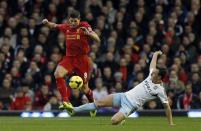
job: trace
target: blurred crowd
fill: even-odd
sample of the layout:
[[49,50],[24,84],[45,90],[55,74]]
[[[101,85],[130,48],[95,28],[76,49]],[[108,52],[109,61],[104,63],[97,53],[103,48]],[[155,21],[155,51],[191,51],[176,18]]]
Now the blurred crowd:
[[[65,54],[65,35],[58,31],[49,29],[41,24],[42,19],[46,18],[50,21],[57,23],[62,23],[66,22],[68,13],[73,10],[77,10],[81,12],[81,19],[88,22],[101,39],[101,43],[90,42],[91,50],[89,55],[92,61],[91,78],[89,82],[90,88],[93,89],[94,99],[100,99],[108,94],[118,92],[124,92],[132,88],[146,78],[149,72],[148,68],[153,51],[160,50],[164,53],[158,60],[158,66],[165,67],[168,69],[168,73],[164,80],[164,84],[170,104],[173,109],[185,110],[201,108],[201,9],[201,5],[200,0],[1,0],[0,5],[0,110],[57,110],[58,106],[61,101],[61,97],[55,85],[54,72],[56,66]],[[73,105],[77,106],[87,102],[86,97],[78,90],[71,90],[69,87],[68,94]],[[156,99],[146,103],[143,109],[161,109],[162,107],[158,99]],[[66,80],[68,84],[68,76]]]

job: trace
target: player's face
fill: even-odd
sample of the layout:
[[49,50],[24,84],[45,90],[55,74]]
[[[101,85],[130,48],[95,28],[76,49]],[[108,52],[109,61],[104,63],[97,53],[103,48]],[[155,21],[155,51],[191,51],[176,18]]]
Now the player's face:
[[80,19],[76,18],[69,18],[69,23],[71,28],[75,28],[79,25],[80,21]]
[[152,79],[152,80],[156,81],[160,79],[160,76],[158,75],[159,71],[158,69],[154,69],[151,75]]

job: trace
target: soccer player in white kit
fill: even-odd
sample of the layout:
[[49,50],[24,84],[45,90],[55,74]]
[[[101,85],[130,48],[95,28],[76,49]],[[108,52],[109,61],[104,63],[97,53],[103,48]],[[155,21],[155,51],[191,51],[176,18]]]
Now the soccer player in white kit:
[[78,112],[88,111],[92,111],[102,107],[118,107],[120,108],[118,112],[111,118],[112,124],[116,125],[117,124],[121,123],[125,118],[135,111],[140,107],[146,102],[152,99],[154,99],[158,97],[160,99],[164,106],[169,125],[174,125],[172,118],[172,114],[171,109],[168,102],[168,99],[163,86],[162,79],[166,74],[166,69],[164,68],[158,68],[156,65],[158,56],[162,54],[162,52],[160,51],[156,51],[153,55],[150,65],[150,69],[149,76],[143,81],[135,87],[132,89],[124,93],[119,93],[111,94],[105,97],[100,100],[93,102],[95,103],[90,103],[82,105],[78,107],[71,107],[67,108],[67,111],[71,114]]

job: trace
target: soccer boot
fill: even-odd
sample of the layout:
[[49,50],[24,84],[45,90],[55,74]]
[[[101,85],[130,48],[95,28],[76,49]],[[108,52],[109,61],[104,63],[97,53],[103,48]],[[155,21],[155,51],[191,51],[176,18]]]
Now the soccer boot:
[[97,113],[97,110],[92,110],[94,111],[90,111],[90,115],[91,117],[95,117]]
[[[63,103],[65,102],[62,102],[59,106],[60,111],[61,110],[64,110],[65,108]],[[70,102],[66,102],[64,103],[68,103]]]
[[71,103],[69,102],[62,102],[59,107],[60,110],[65,110],[67,106],[66,105],[72,106],[73,107]]
[[67,111],[69,115],[73,115],[74,113],[72,104],[69,102],[63,102],[63,108]]
[[[90,116],[92,117],[96,117],[97,111],[98,110],[92,110],[94,111],[90,111]],[[95,104],[95,99],[93,101]]]

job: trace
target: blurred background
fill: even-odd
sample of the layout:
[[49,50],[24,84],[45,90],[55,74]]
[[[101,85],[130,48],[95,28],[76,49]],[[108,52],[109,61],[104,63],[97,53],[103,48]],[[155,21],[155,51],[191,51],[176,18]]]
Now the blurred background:
[[[92,61],[91,78],[89,84],[91,89],[93,89],[94,97],[97,100],[111,93],[120,92],[124,92],[132,88],[146,78],[149,72],[148,67],[153,51],[160,50],[164,53],[158,61],[158,65],[162,67],[167,67],[168,73],[164,80],[164,84],[169,100],[172,109],[186,111],[193,109],[201,109],[201,7],[200,0],[1,0],[0,5],[0,110],[11,111],[18,110],[31,111],[33,110],[46,111],[58,110],[58,106],[61,101],[61,97],[56,87],[55,81],[53,73],[57,64],[65,54],[65,35],[57,30],[51,30],[41,24],[42,19],[46,18],[50,21],[57,23],[62,23],[66,22],[68,13],[73,10],[77,10],[81,12],[81,19],[88,22],[101,39],[101,43],[90,42],[91,50],[89,55]],[[87,102],[86,97],[78,90],[73,90],[69,88],[68,94],[73,105],[77,106]],[[158,98],[145,104],[141,110],[145,110],[149,109],[154,110],[163,108]]]

